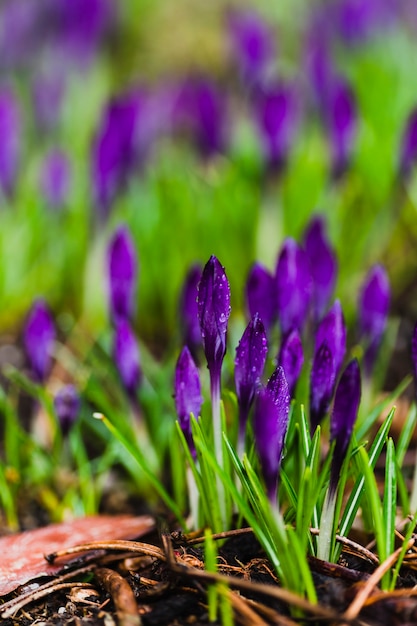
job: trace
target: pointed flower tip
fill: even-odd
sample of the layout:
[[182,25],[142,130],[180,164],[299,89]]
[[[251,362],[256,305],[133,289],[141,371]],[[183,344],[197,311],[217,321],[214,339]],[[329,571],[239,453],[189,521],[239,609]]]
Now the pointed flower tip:
[[284,242],[277,262],[275,278],[276,284],[277,306],[279,319],[281,330],[284,335],[295,328],[301,332],[308,317],[312,291],[312,282],[308,259],[306,254],[296,241],[288,237]]
[[224,268],[213,254],[205,265],[198,289],[197,307],[204,349],[209,370],[218,377],[226,350],[226,340],[228,321],[231,309],[230,302],[230,286]]
[[39,298],[33,304],[28,314],[23,331],[23,341],[26,354],[32,371],[38,382],[43,382],[46,378],[51,368],[53,347],[56,335],[55,325],[50,311],[45,301]]
[[138,343],[134,333],[129,323],[126,319],[121,319],[116,322],[113,341],[113,357],[122,383],[128,394],[131,398],[135,398],[137,390],[142,378],[142,374],[139,349]]
[[182,350],[178,358],[175,370],[174,387],[174,392],[175,404],[180,426],[188,443],[193,456],[195,456],[195,450],[192,438],[190,415],[193,414],[196,419],[200,416],[203,399],[201,392],[201,386],[198,368],[195,363],[187,346],[185,346]]
[[122,225],[117,228],[112,237],[108,249],[107,257],[108,269],[109,293],[109,302],[110,314],[113,322],[123,318],[132,319],[134,315],[138,266],[136,251],[133,239],[127,226]]

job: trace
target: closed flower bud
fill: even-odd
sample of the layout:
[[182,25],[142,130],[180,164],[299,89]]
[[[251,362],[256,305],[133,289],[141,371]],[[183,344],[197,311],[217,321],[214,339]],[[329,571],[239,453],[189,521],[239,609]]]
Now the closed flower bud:
[[266,333],[268,334],[276,318],[276,302],[275,283],[274,276],[264,267],[258,263],[254,263],[249,272],[246,284],[246,297],[247,307],[251,318],[258,313],[264,325]]
[[54,150],[47,154],[43,163],[41,174],[41,190],[49,206],[55,209],[61,208],[65,203],[67,199],[70,185],[70,166],[68,158],[62,151]]
[[413,166],[417,160],[417,107],[410,114],[406,122],[401,145],[399,161],[399,166],[400,174],[405,178],[409,177]]
[[76,388],[71,384],[67,384],[60,388],[54,398],[54,407],[63,435],[66,436],[79,415],[81,404],[80,396]]
[[301,373],[304,361],[304,356],[302,344],[300,336],[297,330],[293,330],[283,338],[278,355],[277,362],[283,369],[288,385],[290,396],[293,397],[298,379]]
[[366,276],[360,295],[359,302],[359,320],[358,318],[360,338],[365,344],[364,362],[365,372],[368,376],[371,374],[378,352],[382,339],[388,316],[390,300],[390,287],[387,275],[385,269],[380,265],[374,265]]
[[343,362],[346,351],[346,339],[347,333],[342,308],[339,300],[336,300],[317,328],[315,343],[315,351],[318,351],[321,345],[326,342],[331,351],[334,360],[335,374],[337,377]]
[[113,358],[123,385],[130,397],[134,400],[139,385],[141,381],[142,375],[140,360],[140,355],[137,340],[129,323],[126,319],[120,319],[116,324],[114,333],[113,346]]
[[181,352],[178,359],[175,370],[174,391],[175,404],[180,426],[183,432],[194,458],[196,454],[192,438],[190,415],[192,414],[196,419],[200,416],[201,407],[203,400],[201,393],[201,387],[198,369],[187,346],[185,346]]
[[357,118],[356,103],[353,92],[348,84],[342,79],[337,77],[329,90],[326,109],[324,112],[325,121],[329,135],[330,147],[331,152],[332,174],[334,178],[339,178],[346,170],[350,165],[355,137],[357,128]]
[[135,307],[138,266],[136,251],[134,242],[127,226],[120,226],[114,233],[110,242],[107,255],[108,271],[109,297],[109,304],[111,319],[115,322],[120,319],[127,319],[132,320],[134,315]]
[[198,263],[190,268],[186,276],[180,298],[180,321],[183,341],[188,347],[195,361],[198,362],[198,353],[201,346],[201,332],[198,314],[198,307],[197,303],[198,293],[198,287],[202,274],[202,268]]
[[0,91],[0,193],[9,198],[13,195],[19,168],[21,147],[22,133],[20,113],[18,102],[13,92],[9,89],[2,87]]
[[310,422],[311,432],[313,433],[324,417],[328,410],[333,393],[336,377],[334,357],[325,340],[315,353],[312,366],[310,378]]
[[26,320],[23,331],[23,342],[26,354],[32,371],[37,382],[44,382],[50,371],[52,363],[52,355],[56,332],[54,322],[52,316],[48,307],[43,299],[38,299],[33,303]]

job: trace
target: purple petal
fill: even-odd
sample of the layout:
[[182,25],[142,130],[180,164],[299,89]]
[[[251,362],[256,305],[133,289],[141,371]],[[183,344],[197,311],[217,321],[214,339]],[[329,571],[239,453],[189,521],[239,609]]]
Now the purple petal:
[[329,91],[327,103],[327,108],[324,112],[324,116],[329,136],[331,154],[332,170],[333,175],[336,179],[343,174],[350,164],[357,127],[357,117],[356,104],[353,92],[345,80],[341,78],[334,79],[332,86]]
[[269,499],[273,503],[276,499],[278,475],[283,456],[284,443],[288,425],[288,419],[290,403],[290,397],[287,382],[282,368],[278,367],[274,377],[273,385],[260,389],[255,399],[254,422],[254,430],[255,442]]
[[201,387],[198,369],[187,346],[185,346],[181,352],[178,359],[175,370],[174,391],[175,404],[180,426],[188,443],[193,456],[195,457],[195,450],[192,438],[190,415],[192,413],[196,419],[200,416],[202,402]]
[[346,339],[347,333],[342,308],[339,300],[336,300],[330,310],[322,320],[317,328],[315,342],[315,351],[317,352],[322,344],[326,343],[332,354],[334,361],[335,372],[336,378],[342,365],[346,351]]
[[133,319],[135,307],[138,266],[135,244],[127,226],[120,226],[114,233],[110,242],[107,254],[109,290],[109,305],[111,317],[114,323],[120,318]]
[[267,340],[264,327],[261,318],[256,313],[246,328],[236,349],[235,366],[234,372],[235,384],[239,408],[239,424],[241,432],[245,430],[248,414],[254,399],[256,390],[260,386],[260,381],[264,368],[268,349]]
[[399,167],[401,175],[406,178],[410,175],[411,170],[417,159],[417,107],[410,114],[407,120],[403,134],[402,142],[400,152]]
[[309,311],[312,291],[312,283],[308,259],[303,249],[292,239],[288,237],[285,241],[278,259],[276,270],[277,307],[279,320],[283,335],[286,335],[290,330],[296,329],[301,332],[307,319]]
[[310,270],[313,282],[313,302],[315,317],[316,320],[320,320],[325,312],[334,290],[336,279],[338,266],[336,256],[327,238],[325,221],[324,217],[316,215],[312,218],[304,234],[304,248],[308,257]]
[[34,116],[38,127],[41,131],[46,132],[51,130],[57,126],[60,119],[66,85],[64,76],[56,71],[54,72],[40,74],[35,77],[32,89],[32,99]]
[[313,433],[324,417],[328,410],[333,393],[336,378],[335,373],[335,366],[333,354],[325,341],[315,353],[312,366],[310,378],[310,420],[311,432]]
[[18,101],[13,92],[10,89],[2,87],[0,91],[0,190],[5,196],[9,197],[13,196],[20,163],[20,158],[22,134],[21,119]]
[[380,265],[374,265],[368,273],[362,287],[359,299],[359,327],[360,337],[365,343],[365,350],[364,359],[365,371],[368,376],[371,373],[379,348],[385,328],[388,316],[390,301],[390,287],[387,275],[385,269]]
[[251,318],[258,312],[266,331],[268,333],[271,329],[276,317],[276,307],[275,280],[268,270],[259,263],[255,263],[251,268],[246,283],[246,297],[247,307]]
[[198,263],[190,268],[185,279],[180,299],[180,322],[182,329],[183,343],[187,345],[194,359],[197,363],[197,357],[201,344],[201,332],[198,315],[198,307],[197,303],[198,293],[198,287],[202,274],[202,268]]
[[32,371],[35,377],[38,382],[44,382],[51,369],[53,347],[56,335],[55,325],[49,309],[44,300],[38,299],[33,304],[30,310],[23,329],[23,342],[26,354]]
[[302,344],[300,336],[297,330],[293,330],[284,337],[280,347],[277,362],[283,369],[288,384],[290,396],[293,397],[295,390],[304,362],[304,356]]
[[113,357],[123,385],[130,397],[134,398],[142,377],[140,361],[140,355],[137,340],[129,323],[126,319],[119,319],[116,324],[114,333],[113,344]]
[[70,184],[70,166],[68,158],[66,154],[59,150],[53,150],[47,154],[44,160],[41,173],[41,186],[42,192],[49,205],[53,208],[60,208],[67,200]]
[[230,286],[224,268],[215,256],[211,256],[204,268],[198,289],[198,314],[203,344],[209,370],[215,377],[219,377],[224,356],[226,352],[227,329],[230,312]]
[[63,435],[66,436],[79,415],[81,404],[81,400],[77,389],[71,384],[67,384],[59,389],[54,398],[54,407]]
[[417,387],[417,322],[414,327],[411,344],[411,352],[412,360],[413,372],[414,380]]
[[330,484],[330,490],[334,493],[336,490],[341,468],[346,455],[357,416],[361,394],[361,382],[359,365],[357,360],[353,359],[347,366],[342,375],[336,389],[333,409],[330,426],[330,435],[331,441],[335,441],[335,445],[332,462]]

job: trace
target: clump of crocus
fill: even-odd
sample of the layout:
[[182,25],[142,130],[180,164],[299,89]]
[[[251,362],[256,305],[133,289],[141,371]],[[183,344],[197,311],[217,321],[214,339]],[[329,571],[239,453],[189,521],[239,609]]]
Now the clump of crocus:
[[109,292],[109,306],[111,318],[114,323],[121,319],[132,320],[135,311],[135,307],[138,267],[137,255],[134,242],[129,230],[126,225],[121,225],[116,230],[113,235],[109,244],[107,255],[107,268]]
[[325,220],[324,216],[316,215],[310,221],[304,233],[304,248],[309,261],[309,265],[313,283],[313,291],[312,302],[315,320],[318,321],[322,318],[334,291],[338,266],[335,253],[327,237]]
[[304,251],[295,240],[287,237],[278,258],[275,277],[278,317],[282,332],[284,336],[293,329],[297,329],[301,333],[308,317],[312,291],[312,283],[308,259]]
[[142,378],[139,347],[136,337],[127,319],[121,318],[116,322],[114,331],[113,344],[113,357],[123,385],[131,400],[135,401],[137,390]]
[[0,89],[0,135],[1,139],[0,144],[0,193],[9,198],[13,195],[14,191],[19,167],[21,147],[22,133],[20,113],[18,102],[16,97],[11,89],[4,87]]
[[401,175],[405,178],[409,177],[413,166],[417,159],[417,108],[414,108],[409,115],[404,129],[400,151],[399,164],[399,170]]
[[284,445],[288,424],[288,419],[290,403],[290,396],[288,387],[282,367],[278,366],[266,387],[262,387],[256,395],[254,411],[254,430],[255,442],[269,500],[274,511],[278,511],[277,493],[279,472],[283,456]]
[[250,269],[246,283],[245,291],[247,308],[251,318],[258,312],[268,335],[276,319],[276,306],[275,281],[274,277],[264,266],[259,263],[254,263]]
[[247,326],[236,349],[234,377],[239,410],[239,421],[238,450],[239,454],[243,454],[244,448],[246,427],[249,414],[255,395],[257,389],[261,384],[260,380],[264,369],[268,348],[265,330],[260,316],[256,313]]
[[42,165],[40,181],[41,190],[43,195],[50,207],[54,209],[59,209],[65,204],[68,194],[70,186],[70,164],[67,156],[62,150],[52,150],[46,156]]
[[56,334],[55,325],[49,308],[44,300],[40,298],[35,300],[29,312],[23,328],[23,343],[26,355],[33,375],[37,382],[41,383],[45,381],[50,371],[52,364],[52,356]]
[[175,370],[174,389],[174,394],[175,404],[180,426],[187,442],[192,456],[196,459],[196,452],[192,437],[191,423],[190,416],[192,415],[197,419],[200,415],[201,407],[203,400],[201,392],[201,386],[199,372],[188,347],[184,346],[178,358]]
[[380,346],[387,321],[390,301],[390,287],[387,274],[382,265],[377,264],[371,268],[366,277],[361,290],[359,300],[358,322],[360,339],[364,342],[365,346],[364,359],[364,366],[365,374],[369,377],[372,372]]
[[182,333],[183,343],[187,345],[196,363],[198,363],[198,354],[201,347],[201,332],[198,315],[198,307],[197,303],[198,291],[198,285],[200,281],[202,273],[202,268],[199,264],[195,264],[190,267],[185,279],[180,297],[180,321]]
[[304,362],[304,353],[301,339],[298,331],[294,329],[287,334],[282,340],[276,363],[283,368],[287,382],[290,396],[294,396],[295,390]]
[[328,561],[331,551],[335,508],[339,479],[351,440],[354,424],[356,420],[361,396],[361,381],[359,365],[357,359],[352,359],[342,374],[335,393],[335,397],[330,426],[330,442],[334,444],[330,473],[330,482],[323,508],[320,523],[320,533],[318,541],[318,557]]
[[81,405],[80,395],[74,385],[70,384],[66,384],[59,389],[54,398],[54,409],[64,438],[69,432],[72,426],[76,421],[80,411]]

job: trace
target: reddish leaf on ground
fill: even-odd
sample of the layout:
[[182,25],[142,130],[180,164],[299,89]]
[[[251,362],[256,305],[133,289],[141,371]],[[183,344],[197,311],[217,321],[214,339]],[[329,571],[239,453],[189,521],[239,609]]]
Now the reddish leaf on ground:
[[62,563],[55,565],[51,565],[46,562],[44,555],[59,550],[92,541],[108,541],[120,539],[133,539],[145,534],[154,527],[154,520],[149,516],[139,516],[135,517],[127,515],[109,516],[102,515],[77,519],[73,521],[60,524],[53,524],[42,528],[6,536],[0,538],[0,596],[8,594],[16,588],[36,578],[53,574],[62,569]]

